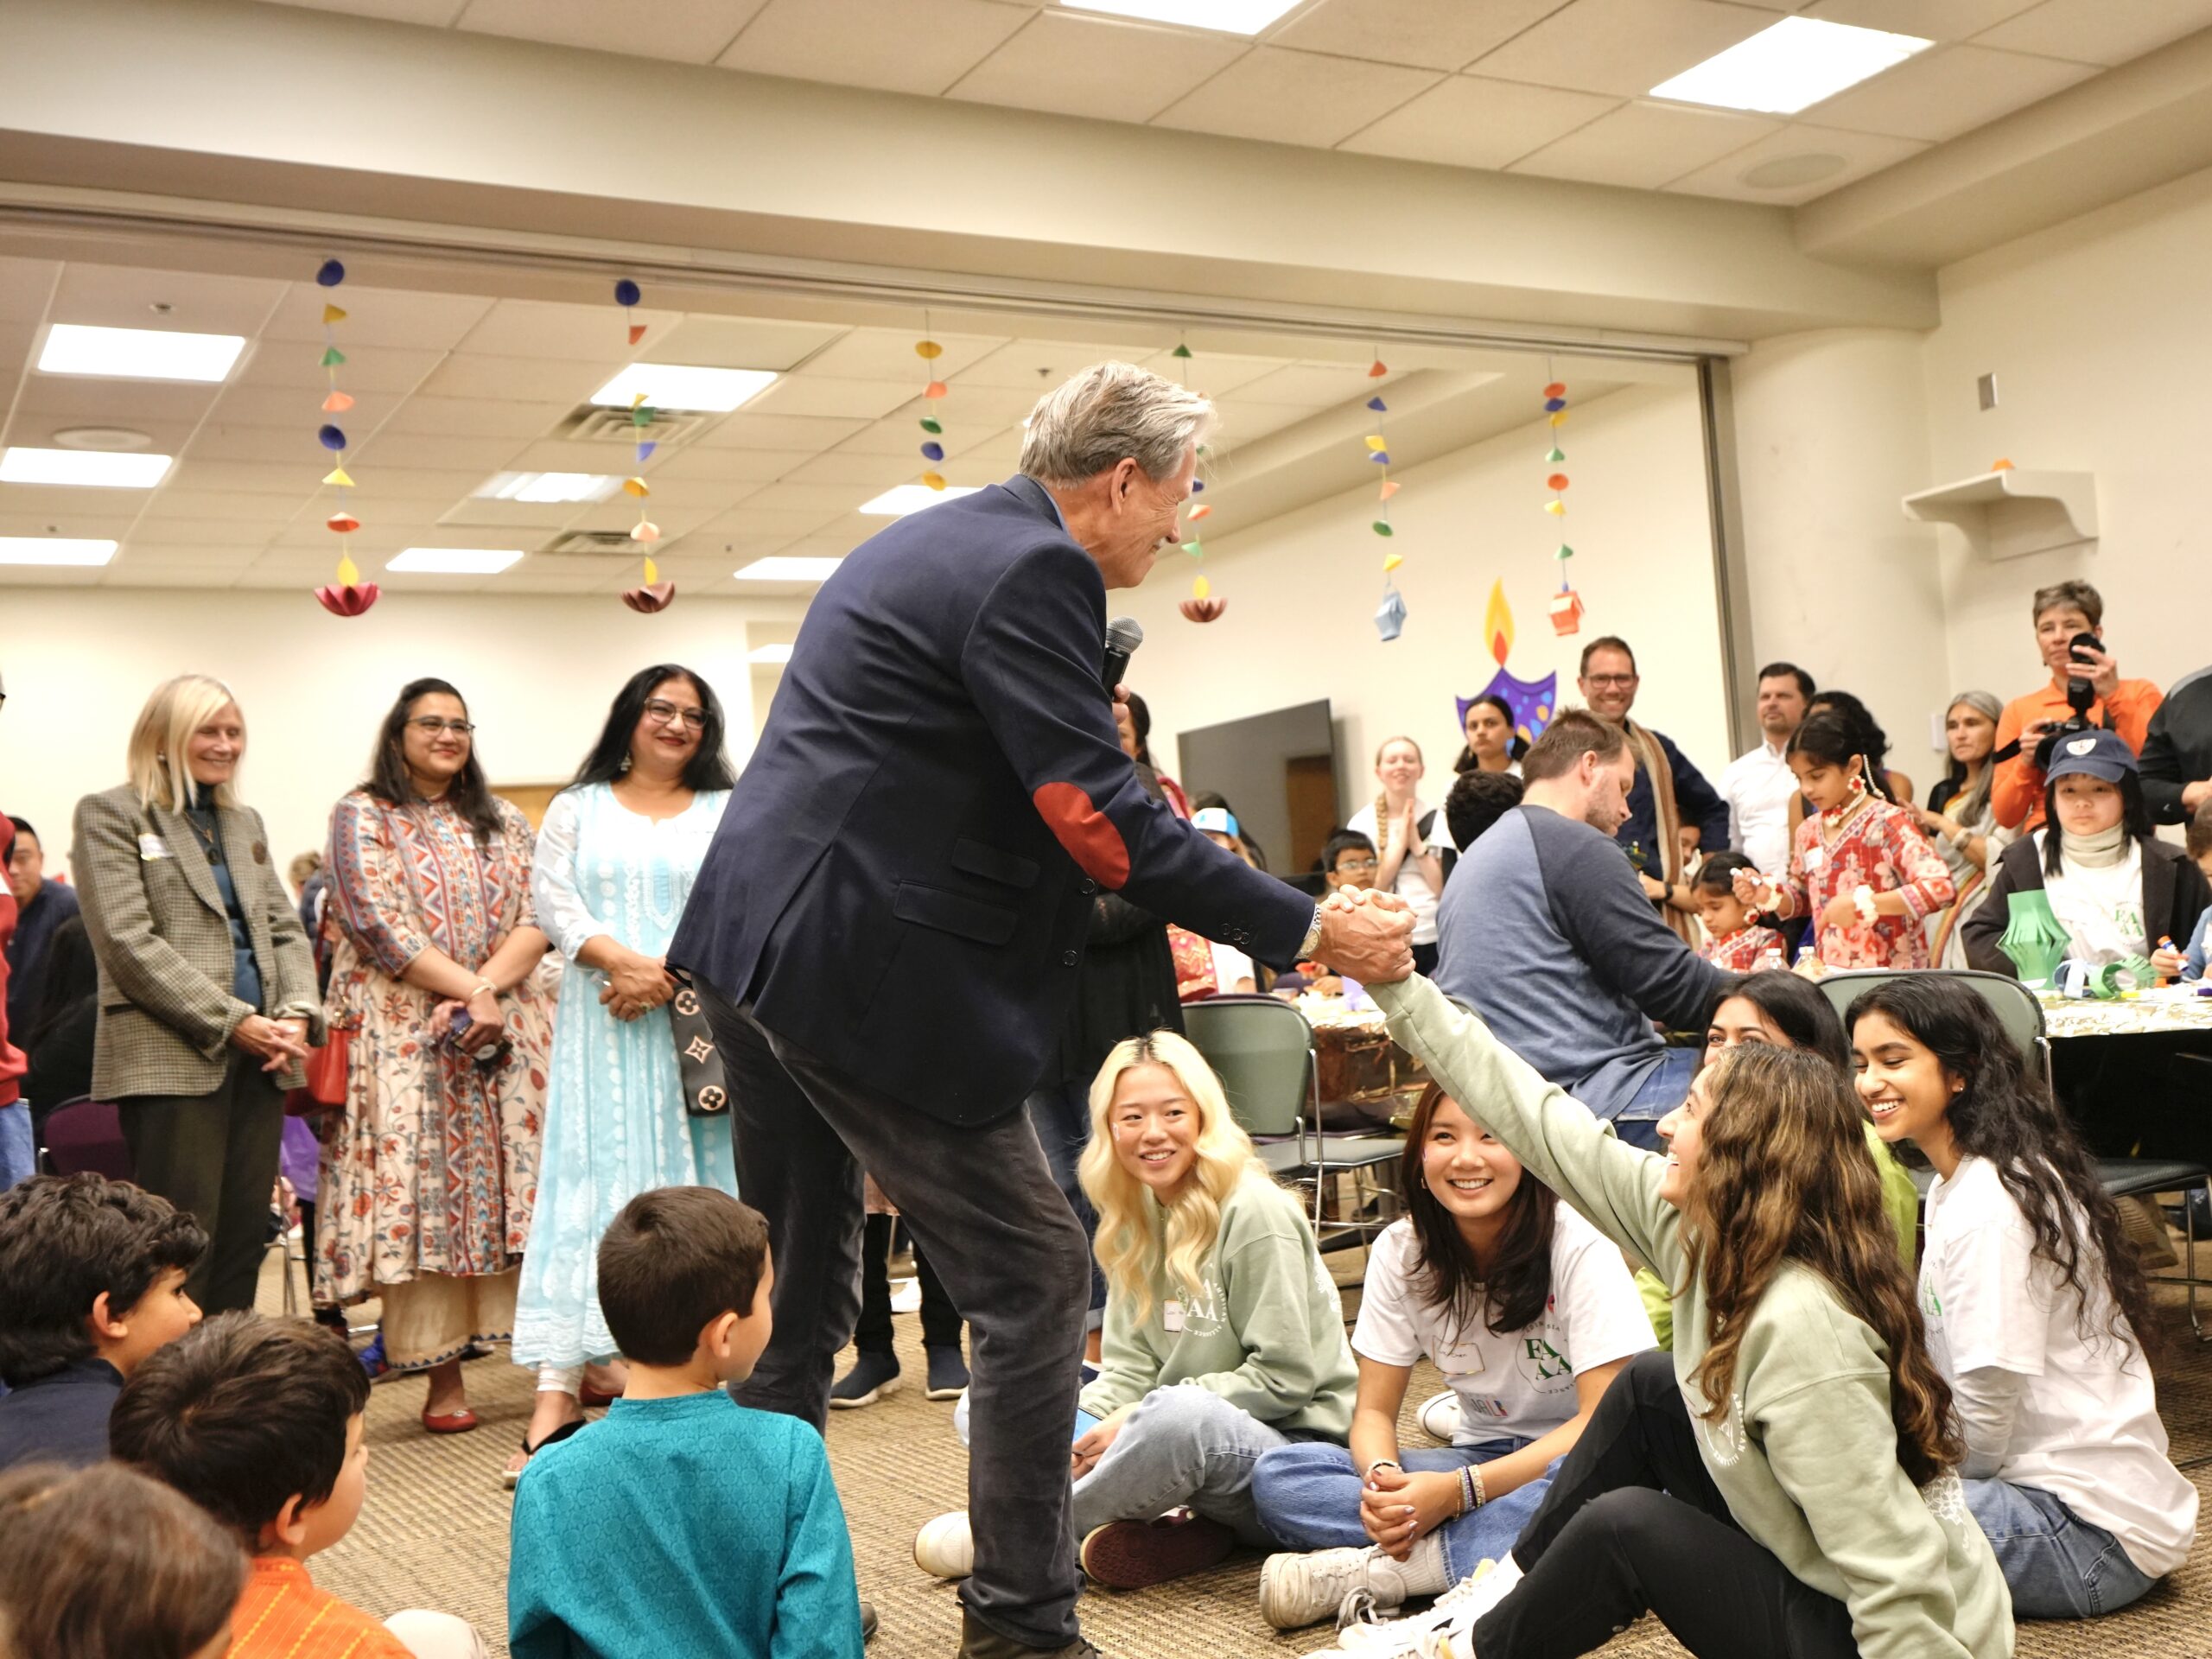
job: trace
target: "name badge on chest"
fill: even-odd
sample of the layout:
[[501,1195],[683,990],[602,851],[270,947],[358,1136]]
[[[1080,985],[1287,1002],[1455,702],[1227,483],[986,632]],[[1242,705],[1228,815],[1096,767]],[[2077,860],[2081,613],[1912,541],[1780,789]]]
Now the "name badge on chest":
[[1185,1310],[1179,1300],[1165,1300],[1162,1306],[1162,1319],[1165,1331],[1171,1334],[1179,1334],[1184,1331],[1185,1323]]
[[162,837],[153,833],[143,833],[137,838],[138,854],[143,862],[172,858],[172,855]]

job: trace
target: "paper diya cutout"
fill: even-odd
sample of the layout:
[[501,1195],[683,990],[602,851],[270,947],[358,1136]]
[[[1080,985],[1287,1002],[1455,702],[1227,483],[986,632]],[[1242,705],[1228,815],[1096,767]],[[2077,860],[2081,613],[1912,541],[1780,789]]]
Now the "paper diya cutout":
[[337,582],[315,589],[315,599],[330,613],[345,619],[362,614],[376,602],[381,592],[378,584],[361,582],[359,569],[350,556],[341,556],[336,572]]
[[[675,593],[675,583],[660,580],[657,563],[649,554],[643,561],[643,581],[640,585],[626,590],[620,595],[623,604],[640,613],[648,614],[662,611],[671,602]],[[643,522],[632,531],[632,537],[649,542],[658,538],[660,533],[657,526]],[[651,536],[639,537],[639,531],[651,531]]]
[[1195,624],[1206,624],[1217,620],[1225,612],[1226,600],[1219,597],[1193,598],[1180,601],[1179,610],[1186,620]]
[[329,516],[325,522],[327,529],[339,534],[349,534],[359,529],[359,519],[348,512],[341,510]]

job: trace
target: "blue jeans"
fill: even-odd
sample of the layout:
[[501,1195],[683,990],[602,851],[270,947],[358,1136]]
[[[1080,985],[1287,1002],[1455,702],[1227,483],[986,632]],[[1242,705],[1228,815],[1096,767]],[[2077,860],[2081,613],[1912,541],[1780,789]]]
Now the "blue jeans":
[[[1254,1487],[1261,1522],[1275,1539],[1289,1548],[1308,1550],[1370,1543],[1359,1517],[1362,1479],[1346,1447],[1314,1442],[1267,1452],[1255,1471]],[[1450,1576],[1456,1583],[1485,1560],[1502,1560],[1541,1502],[1559,1461],[1555,1459],[1546,1474],[1439,1528]],[[1455,1472],[1468,1465],[1486,1463],[1530,1444],[1527,1439],[1506,1437],[1471,1446],[1400,1452],[1399,1461],[1407,1471]]]
[[1659,1061],[1613,1121],[1617,1137],[1624,1143],[1653,1151],[1662,1147],[1656,1124],[1685,1102],[1692,1082],[1705,1059],[1703,1049],[1670,1046],[1663,1049]]
[[[1091,1136],[1087,1082],[1071,1081],[1038,1088],[1025,1100],[1026,1111],[1052,1173],[1052,1178],[1085,1230],[1086,1238],[1095,1242],[1096,1215],[1077,1178],[1077,1166]],[[1090,1288],[1085,1330],[1101,1329],[1107,1288],[1094,1254],[1090,1264]]]
[[1243,1545],[1264,1548],[1269,1540],[1258,1518],[1253,1498],[1253,1467],[1263,1456],[1281,1449],[1300,1449],[1294,1437],[1262,1422],[1215,1393],[1194,1385],[1180,1384],[1153,1389],[1123,1422],[1111,1446],[1089,1473],[1073,1483],[1073,1528],[1077,1537],[1116,1520],[1149,1520],[1176,1506],[1188,1504],[1197,1514],[1231,1528]]
[[35,1147],[29,1104],[20,1100],[0,1109],[0,1192],[3,1192],[35,1173]]
[[2012,1597],[2017,1617],[2080,1619],[2113,1612],[2139,1599],[2157,1582],[2139,1571],[2111,1534],[2076,1516],[2060,1498],[2047,1491],[1995,1479],[1970,1479],[1963,1481],[1967,1507],[1988,1538]]

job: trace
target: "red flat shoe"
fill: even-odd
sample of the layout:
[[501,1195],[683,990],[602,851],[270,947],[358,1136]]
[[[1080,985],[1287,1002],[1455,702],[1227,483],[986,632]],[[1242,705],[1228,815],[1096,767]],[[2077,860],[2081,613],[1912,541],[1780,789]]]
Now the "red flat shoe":
[[587,1383],[579,1383],[578,1398],[580,1406],[586,1408],[605,1408],[621,1396],[620,1393],[610,1393],[594,1388]]
[[480,1427],[480,1420],[472,1409],[463,1408],[454,1411],[434,1414],[426,1408],[422,1414],[422,1425],[427,1432],[442,1434],[461,1433],[474,1430]]

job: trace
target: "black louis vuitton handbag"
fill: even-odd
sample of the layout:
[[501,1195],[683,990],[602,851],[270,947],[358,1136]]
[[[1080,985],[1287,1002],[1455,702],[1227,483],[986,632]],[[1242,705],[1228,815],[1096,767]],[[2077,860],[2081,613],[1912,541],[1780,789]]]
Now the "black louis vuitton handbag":
[[729,1103],[723,1067],[703,1005],[696,988],[685,976],[677,973],[678,988],[668,1006],[684,1106],[688,1115],[702,1117],[721,1116],[728,1111]]

